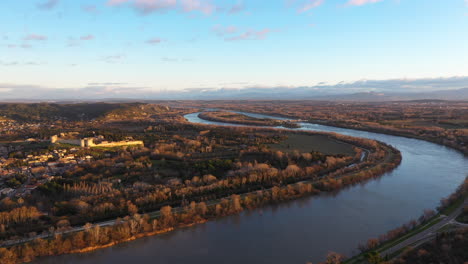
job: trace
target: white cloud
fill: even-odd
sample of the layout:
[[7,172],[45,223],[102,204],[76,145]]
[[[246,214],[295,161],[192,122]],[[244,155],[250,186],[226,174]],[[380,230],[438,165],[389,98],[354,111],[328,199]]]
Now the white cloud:
[[188,13],[193,12],[199,12],[204,14],[209,15],[215,12],[219,8],[213,4],[209,1],[205,0],[108,0],[107,3],[108,6],[119,6],[123,5],[128,4],[143,14],[148,14],[160,11],[177,10]]
[[298,9],[298,12],[301,13],[306,12],[314,8],[316,8],[323,4],[324,2],[324,0],[308,0],[303,6]]
[[97,11],[97,7],[94,5],[84,5],[83,7],[82,5],[82,10],[88,13],[96,13]]
[[245,10],[245,6],[243,2],[238,2],[240,3],[235,4],[228,9],[228,13],[230,14],[234,14],[239,13]]
[[153,38],[148,40],[147,39],[146,43],[152,45],[154,45],[159,44],[163,42],[163,40],[159,38]]
[[228,26],[224,27],[220,25],[217,25],[213,27],[213,31],[219,36],[223,36],[236,33],[238,31],[237,27],[233,26]]
[[48,37],[44,35],[34,34],[30,34],[26,36],[25,35],[24,40],[26,40],[43,41],[48,39]]
[[81,35],[80,40],[92,40],[96,37],[93,35],[89,34],[87,35],[82,36]]
[[198,11],[204,14],[208,15],[213,13],[217,8],[217,7],[210,3],[199,0],[181,0],[181,6],[184,12],[189,12]]
[[45,2],[41,3],[37,5],[39,9],[49,10],[54,8],[58,5],[59,1],[60,0],[48,0]]
[[273,30],[272,30],[268,28],[264,28],[266,29],[255,31],[257,30],[248,30],[238,35],[226,38],[224,39],[227,41],[249,40],[261,40],[266,38]]
[[125,57],[125,56],[121,54],[116,54],[118,55],[111,55],[102,57],[101,59],[105,62],[112,64],[118,63],[122,61]]
[[354,6],[360,6],[368,4],[377,3],[382,1],[384,0],[349,0],[347,3],[347,5]]

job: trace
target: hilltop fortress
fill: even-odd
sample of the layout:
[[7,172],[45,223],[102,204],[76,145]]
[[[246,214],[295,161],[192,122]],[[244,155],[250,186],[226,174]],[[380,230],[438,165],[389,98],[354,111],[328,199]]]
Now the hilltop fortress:
[[134,146],[139,145],[144,146],[144,142],[139,140],[134,140],[128,137],[126,140],[122,141],[111,142],[104,140],[103,136],[90,137],[84,138],[72,138],[78,134],[72,132],[70,133],[62,133],[59,135],[55,135],[51,136],[51,143],[54,144],[58,143],[69,144],[88,148],[97,147],[113,147],[130,146]]

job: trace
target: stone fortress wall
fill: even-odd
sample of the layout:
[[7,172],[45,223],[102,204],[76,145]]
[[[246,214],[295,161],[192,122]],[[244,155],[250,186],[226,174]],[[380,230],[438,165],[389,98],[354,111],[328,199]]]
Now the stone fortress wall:
[[[74,139],[62,138],[63,134],[63,132],[60,136],[58,135],[53,135],[51,138],[51,142],[52,144],[59,143],[69,144],[84,147],[110,147],[133,146],[140,145],[144,146],[144,142],[143,141],[135,140],[129,140],[113,142],[103,141],[102,135],[101,137]],[[97,142],[94,141],[97,140]]]
[[103,141],[96,143],[94,142],[94,138],[83,138],[85,139],[81,139],[81,147],[116,147],[125,146],[136,145],[140,145],[144,146],[144,145],[143,141],[130,140],[113,142]]

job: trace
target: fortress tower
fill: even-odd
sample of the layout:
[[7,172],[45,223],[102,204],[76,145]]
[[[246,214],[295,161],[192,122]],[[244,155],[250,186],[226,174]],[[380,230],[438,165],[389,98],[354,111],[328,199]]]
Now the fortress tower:
[[57,143],[58,139],[58,136],[56,135],[52,135],[54,136],[51,136],[50,140],[52,144],[53,144]]
[[95,146],[94,141],[93,143],[93,138],[83,138],[85,139],[81,139],[80,146],[83,147],[90,147]]

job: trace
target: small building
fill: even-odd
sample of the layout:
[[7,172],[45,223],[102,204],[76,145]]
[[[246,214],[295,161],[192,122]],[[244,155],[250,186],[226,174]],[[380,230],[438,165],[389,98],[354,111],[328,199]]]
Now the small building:
[[0,190],[0,195],[8,195],[12,193],[13,191],[14,193],[14,189],[10,188],[5,188]]

